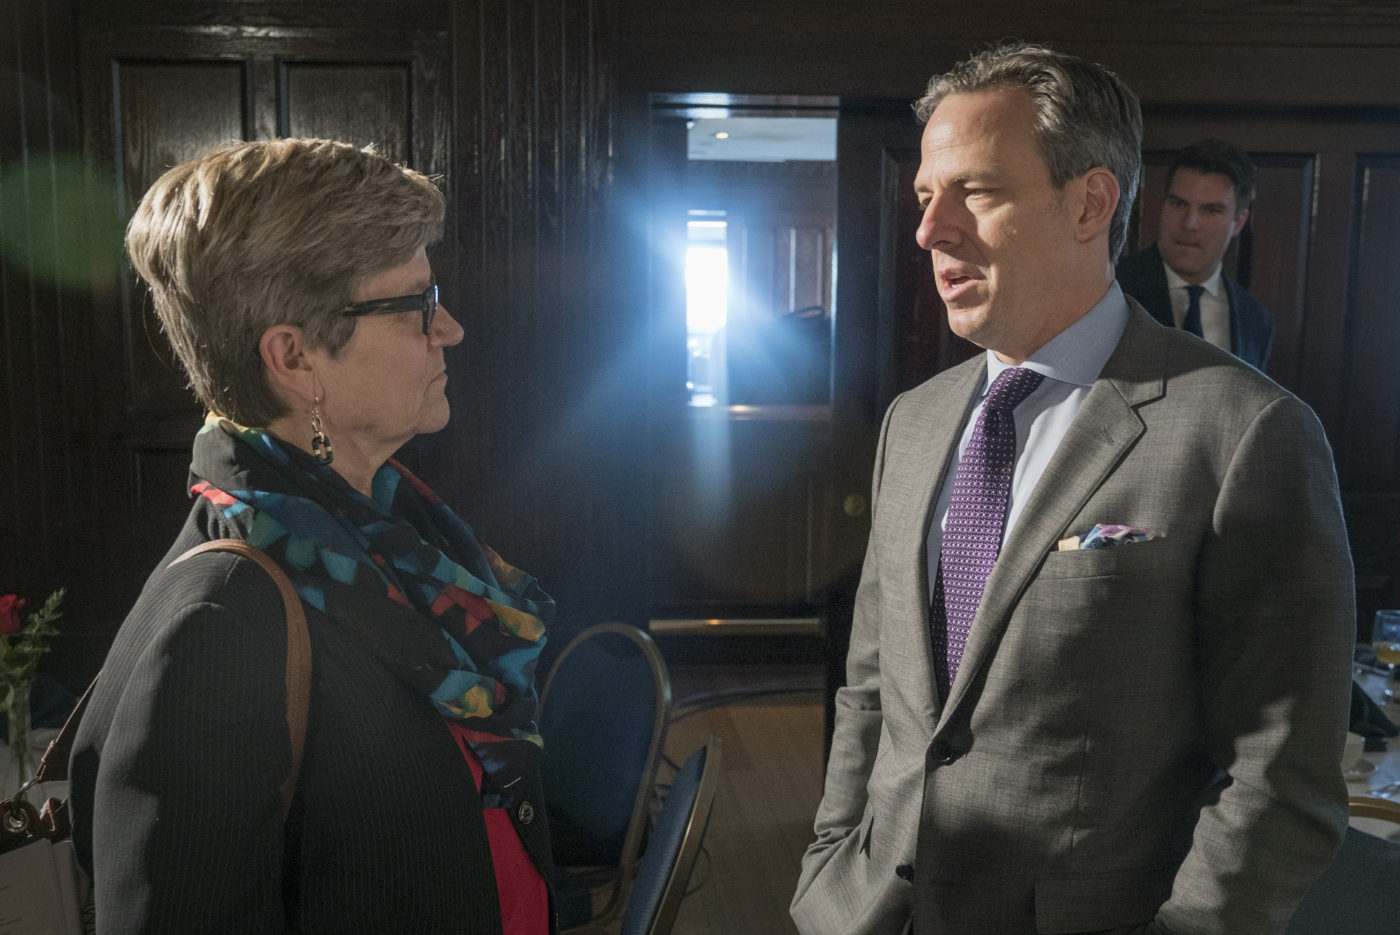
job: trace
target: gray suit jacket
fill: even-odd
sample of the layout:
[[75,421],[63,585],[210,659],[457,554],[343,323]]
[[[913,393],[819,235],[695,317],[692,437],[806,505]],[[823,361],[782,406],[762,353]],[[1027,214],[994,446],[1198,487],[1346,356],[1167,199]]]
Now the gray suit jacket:
[[[934,501],[986,368],[981,356],[898,397],[886,415],[876,462],[870,539],[856,604],[846,687],[840,691],[824,796],[791,911],[804,935],[901,933],[913,912],[915,933],[1074,933],[1120,928],[1185,933],[1277,933],[1311,881],[1328,864],[1346,825],[1346,791],[1339,767],[1348,704],[1350,648],[1354,639],[1353,578],[1330,451],[1314,414],[1294,396],[1223,351],[1155,323],[1135,302],[1126,331],[1002,548],[946,705],[939,705],[931,671],[925,537]],[[1055,552],[1056,541],[1097,523],[1124,523],[1156,530],[1154,540],[1100,550]]]

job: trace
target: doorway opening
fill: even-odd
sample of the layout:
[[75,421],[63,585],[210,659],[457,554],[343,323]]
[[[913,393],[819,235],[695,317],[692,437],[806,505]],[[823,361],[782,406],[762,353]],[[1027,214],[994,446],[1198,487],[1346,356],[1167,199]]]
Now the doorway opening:
[[694,94],[652,96],[654,275],[664,281],[653,283],[654,387],[650,417],[652,445],[648,543],[651,626],[657,634],[817,633],[824,594],[824,506],[830,495],[829,461],[836,182],[836,100],[832,98],[768,98]]

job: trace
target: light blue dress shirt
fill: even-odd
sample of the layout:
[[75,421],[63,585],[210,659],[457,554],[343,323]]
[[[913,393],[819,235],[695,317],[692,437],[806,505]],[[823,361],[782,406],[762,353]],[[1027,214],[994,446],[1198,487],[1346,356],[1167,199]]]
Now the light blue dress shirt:
[[[1014,411],[1017,455],[1002,542],[1016,523],[1025,504],[1120,339],[1128,321],[1129,307],[1118,284],[1113,282],[1102,299],[1081,318],[1031,355],[1021,366],[1043,374],[1046,378]],[[940,491],[927,538],[928,583],[932,597],[956,466],[951,465]],[[970,439],[991,384],[1009,365],[1000,361],[991,350],[986,352],[987,372],[975,406],[965,426],[958,447],[959,461]]]

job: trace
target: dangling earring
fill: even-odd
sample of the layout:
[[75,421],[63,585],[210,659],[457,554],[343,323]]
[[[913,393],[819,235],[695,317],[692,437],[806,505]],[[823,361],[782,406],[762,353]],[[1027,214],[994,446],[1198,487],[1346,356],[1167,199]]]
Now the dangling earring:
[[310,411],[313,434],[311,441],[311,451],[317,463],[323,466],[327,466],[331,464],[334,458],[332,446],[328,438],[324,433],[324,429],[319,408],[319,397],[315,396]]

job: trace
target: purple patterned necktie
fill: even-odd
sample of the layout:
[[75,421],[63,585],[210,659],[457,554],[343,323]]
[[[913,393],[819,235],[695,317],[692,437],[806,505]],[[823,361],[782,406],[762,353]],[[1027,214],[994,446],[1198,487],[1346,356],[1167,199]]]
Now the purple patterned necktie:
[[1024,368],[1007,368],[994,381],[957,468],[947,514],[931,609],[934,673],[940,700],[946,699],[961,658],[988,577],[998,557],[1015,464],[1016,434],[1012,410],[1040,385],[1044,375]]

